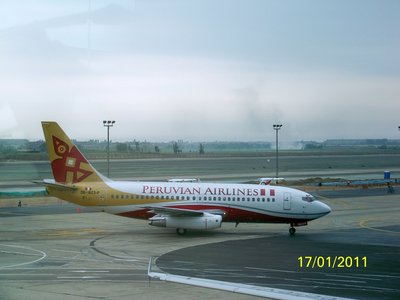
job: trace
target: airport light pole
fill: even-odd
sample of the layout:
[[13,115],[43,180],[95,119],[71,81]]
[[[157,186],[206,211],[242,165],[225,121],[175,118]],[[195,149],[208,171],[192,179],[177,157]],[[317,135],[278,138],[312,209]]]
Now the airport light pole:
[[110,142],[109,135],[110,127],[114,127],[113,126],[115,122],[114,120],[104,120],[103,122],[103,126],[106,127],[107,127],[107,176],[109,179],[110,175],[110,165],[109,161],[110,153]]
[[[281,128],[284,125],[280,124],[273,124],[273,128],[276,132],[276,178],[278,178],[279,173],[278,171],[279,167],[278,160],[278,132]],[[277,180],[279,179],[275,179]]]

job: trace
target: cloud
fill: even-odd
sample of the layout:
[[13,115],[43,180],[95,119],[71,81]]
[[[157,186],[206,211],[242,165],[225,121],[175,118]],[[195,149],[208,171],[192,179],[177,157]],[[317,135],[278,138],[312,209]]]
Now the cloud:
[[[375,36],[356,39],[356,43],[346,44],[353,34],[339,35],[346,25],[335,22],[336,10],[323,31],[314,28],[323,21],[322,15],[309,21],[302,17],[290,18],[292,11],[279,4],[269,7],[267,20],[254,6],[242,11],[234,7],[228,7],[231,14],[219,16],[220,8],[210,13],[207,5],[202,6],[202,12],[212,15],[206,23],[193,7],[159,4],[154,7],[145,1],[133,12],[114,6],[93,12],[91,48],[87,49],[87,33],[86,12],[38,21],[11,28],[0,30],[0,106],[8,117],[12,111],[12,126],[4,129],[2,135],[22,135],[31,138],[41,138],[40,120],[58,120],[75,139],[104,138],[103,119],[112,119],[117,121],[112,138],[120,140],[134,139],[161,140],[185,139],[198,141],[213,140],[274,140],[272,125],[277,122],[284,124],[281,133],[282,141],[335,138],[374,137],[398,137],[397,129],[400,85],[398,72],[393,72],[397,63],[387,67],[387,62],[396,57],[392,40],[393,33],[385,35],[384,44],[373,43],[370,48],[363,48],[364,44],[375,40]],[[288,26],[273,14],[278,12],[288,17]],[[340,47],[335,47],[334,37],[340,37]],[[345,21],[355,22],[347,11]],[[360,26],[351,22],[351,33]],[[296,34],[308,31],[307,40],[302,40],[303,35]],[[325,28],[333,35],[326,36]]]
[[0,118],[1,122],[0,131],[0,138],[11,138],[15,137],[11,132],[16,129],[17,124],[16,117],[15,119],[14,111],[7,105],[0,105]]
[[389,123],[397,120],[396,110],[399,106],[396,97],[400,91],[396,78],[380,78],[357,76],[353,74],[331,73],[281,72],[261,72],[249,64],[200,58],[147,55],[102,53],[94,55],[90,70],[53,73],[51,64],[42,64],[42,72],[54,75],[20,78],[3,78],[6,84],[0,87],[0,93],[13,101],[8,104],[13,111],[20,128],[25,128],[27,136],[37,137],[41,119],[54,119],[72,129],[76,138],[100,138],[104,135],[101,123],[103,119],[113,119],[118,122],[113,130],[114,139],[124,140],[128,139],[167,140],[179,139],[196,140],[272,140],[274,135],[271,124],[279,122],[284,124],[281,134],[282,141],[333,138],[380,137]]

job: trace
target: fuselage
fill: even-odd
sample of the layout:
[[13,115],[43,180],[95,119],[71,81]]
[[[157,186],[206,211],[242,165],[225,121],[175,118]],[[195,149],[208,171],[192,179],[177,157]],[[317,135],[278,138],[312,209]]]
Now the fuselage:
[[[311,195],[300,190],[279,186],[244,184],[172,182],[141,182],[107,181],[99,185],[95,183],[89,183],[76,185],[77,189],[72,194],[68,193],[68,200],[84,206],[89,206],[95,209],[122,216],[144,219],[151,217],[153,213],[145,206],[198,210],[214,213],[221,214],[224,222],[255,222],[278,223],[300,223],[319,218],[330,212],[330,208],[325,204],[317,200]],[[56,193],[58,197],[63,198],[57,189],[48,191],[52,194]]]

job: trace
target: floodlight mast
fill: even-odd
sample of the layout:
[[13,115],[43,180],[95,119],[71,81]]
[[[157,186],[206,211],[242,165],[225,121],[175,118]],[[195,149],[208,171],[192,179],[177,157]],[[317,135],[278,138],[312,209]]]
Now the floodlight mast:
[[278,160],[279,156],[278,141],[278,132],[281,128],[284,125],[280,124],[273,124],[273,128],[276,132],[276,180],[278,180],[279,174],[279,164]]
[[113,126],[115,122],[114,120],[103,120],[103,126],[106,127],[107,127],[107,176],[109,179],[110,175],[110,139],[109,137],[110,127],[114,127]]

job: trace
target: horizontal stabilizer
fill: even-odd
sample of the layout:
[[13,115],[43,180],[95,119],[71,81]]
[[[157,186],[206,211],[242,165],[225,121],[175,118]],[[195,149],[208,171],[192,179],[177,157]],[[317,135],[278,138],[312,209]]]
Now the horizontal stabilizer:
[[54,181],[56,180],[49,179],[45,179],[42,181],[32,181],[37,184],[38,184],[55,188],[62,190],[71,190],[69,191],[77,190],[77,187],[60,183],[56,182]]

